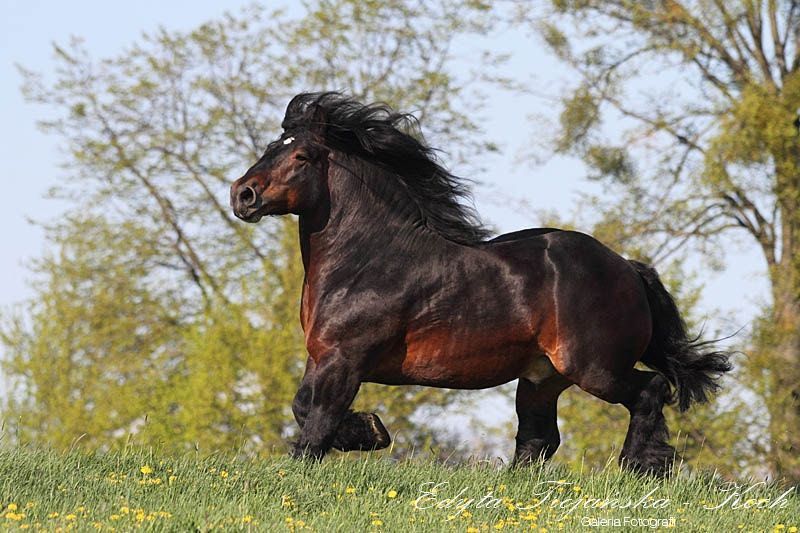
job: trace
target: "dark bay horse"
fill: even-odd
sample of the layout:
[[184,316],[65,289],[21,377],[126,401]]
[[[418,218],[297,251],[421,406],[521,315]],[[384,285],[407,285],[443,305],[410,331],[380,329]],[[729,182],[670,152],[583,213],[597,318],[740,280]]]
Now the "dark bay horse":
[[[391,440],[377,415],[349,410],[362,382],[481,390],[517,379],[516,409],[519,420],[514,463],[550,458],[560,443],[555,405],[561,392],[573,384],[605,401],[624,405],[632,415],[620,460],[634,470],[659,474],[667,473],[674,457],[661,408],[675,397],[682,411],[717,389],[717,377],[730,369],[727,354],[688,336],[676,305],[652,267],[625,259],[586,234],[554,229],[527,229],[491,239],[462,200],[469,194],[463,182],[439,165],[432,149],[406,131],[412,117],[378,104],[364,105],[337,93],[306,93],[294,97],[286,110],[282,136],[268,146],[262,158],[231,186],[231,203],[236,217],[253,224],[266,215],[299,214],[299,235],[305,272],[300,314],[309,355],[305,374],[292,406],[302,433],[292,452],[295,456],[320,458],[333,447],[342,451],[384,448]],[[639,360],[654,371],[633,368]]]

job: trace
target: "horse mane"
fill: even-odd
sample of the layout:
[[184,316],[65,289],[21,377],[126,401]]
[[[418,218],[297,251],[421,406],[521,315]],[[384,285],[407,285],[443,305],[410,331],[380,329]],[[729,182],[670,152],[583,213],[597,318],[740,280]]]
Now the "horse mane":
[[490,233],[481,223],[474,208],[464,202],[471,202],[471,194],[465,181],[446,170],[439,162],[435,149],[408,133],[419,126],[417,119],[411,114],[397,112],[383,103],[363,104],[338,92],[302,93],[294,97],[288,105],[282,126],[288,134],[303,130],[317,131],[329,147],[364,159],[387,171],[387,177],[400,181],[419,210],[426,226],[446,239],[463,244],[476,244],[486,239]]

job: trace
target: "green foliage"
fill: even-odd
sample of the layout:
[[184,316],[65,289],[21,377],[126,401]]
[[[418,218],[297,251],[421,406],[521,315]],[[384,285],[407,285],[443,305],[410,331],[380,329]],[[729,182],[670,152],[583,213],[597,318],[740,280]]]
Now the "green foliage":
[[595,99],[588,88],[582,86],[575,90],[573,94],[563,102],[563,109],[560,116],[561,135],[556,144],[556,149],[563,152],[567,152],[576,146],[583,144],[590,130],[597,123],[599,108]]
[[[302,271],[295,220],[270,220],[253,227],[234,219],[228,206],[229,184],[259,158],[268,142],[278,135],[285,105],[298,91],[339,89],[367,101],[380,100],[417,113],[426,132],[438,142],[455,147],[454,160],[485,148],[474,115],[482,107],[470,81],[453,73],[450,43],[460,36],[487,31],[494,19],[483,2],[321,0],[309,3],[299,19],[257,5],[186,32],[154,31],[112,58],[92,59],[78,40],[55,48],[54,68],[46,75],[23,70],[25,94],[30,101],[46,106],[52,117],[41,125],[58,137],[66,151],[67,176],[50,193],[71,203],[65,218],[47,230],[50,254],[37,264],[32,300],[2,321],[3,367],[14,389],[3,405],[3,415],[17,441],[106,448],[119,447],[130,441],[174,450],[234,448],[253,455],[282,449],[295,428],[289,405],[305,363],[304,339],[298,320]],[[428,441],[424,432],[415,431],[414,415],[422,405],[450,405],[458,397],[438,391],[369,388],[361,399],[364,408],[385,412],[392,431],[406,431],[396,450]],[[489,77],[491,55],[472,64]]]

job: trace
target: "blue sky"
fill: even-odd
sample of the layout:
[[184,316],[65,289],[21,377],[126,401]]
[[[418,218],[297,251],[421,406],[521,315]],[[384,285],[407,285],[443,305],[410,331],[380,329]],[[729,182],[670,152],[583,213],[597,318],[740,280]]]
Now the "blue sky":
[[[243,1],[216,2],[211,0],[114,2],[94,0],[75,0],[68,2],[36,0],[4,0],[0,24],[0,67],[2,119],[0,126],[0,158],[3,192],[0,196],[0,310],[30,295],[25,263],[43,253],[45,245],[41,230],[27,222],[27,218],[46,221],[58,216],[62,205],[42,198],[46,190],[65,175],[58,165],[62,158],[57,139],[43,134],[36,129],[35,123],[45,110],[24,102],[19,91],[20,78],[13,64],[45,72],[51,67],[51,42],[66,42],[72,35],[84,38],[88,49],[95,57],[113,55],[140,35],[161,25],[170,29],[189,29],[204,21],[248,3]],[[539,224],[535,210],[547,209],[568,215],[574,212],[579,191],[596,186],[583,179],[583,169],[579,163],[566,159],[556,159],[542,166],[518,162],[525,147],[548,126],[529,117],[533,113],[553,114],[555,110],[548,103],[531,96],[505,94],[490,100],[485,129],[503,148],[503,155],[486,160],[487,173],[476,177],[483,183],[475,192],[477,206],[485,219],[503,232]],[[752,317],[768,292],[763,276],[763,263],[750,245],[735,248],[727,257],[730,267],[725,273],[704,273],[702,279],[706,284],[701,307],[713,322],[718,310],[733,315],[735,324],[743,325]],[[509,73],[530,81],[539,93],[557,94],[568,74],[530,38],[514,32],[506,32],[492,41],[492,46],[512,53]],[[504,198],[525,202],[532,208],[524,212],[512,209]]]

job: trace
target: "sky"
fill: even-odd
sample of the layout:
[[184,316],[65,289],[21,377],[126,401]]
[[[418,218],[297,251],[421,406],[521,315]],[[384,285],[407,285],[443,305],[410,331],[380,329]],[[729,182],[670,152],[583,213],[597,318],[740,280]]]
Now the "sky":
[[[81,36],[93,57],[113,56],[144,33],[162,26],[174,30],[186,30],[251,2],[230,0],[223,3],[211,0],[140,0],[136,2],[112,2],[96,0],[47,1],[43,0],[2,0],[0,23],[0,160],[2,191],[0,203],[0,311],[31,297],[27,264],[46,250],[42,231],[28,220],[46,221],[58,216],[64,206],[43,197],[47,189],[65,176],[58,163],[64,160],[57,139],[37,130],[35,121],[45,118],[44,110],[24,101],[19,90],[21,79],[14,64],[46,73],[52,66],[52,42],[66,43],[71,36]],[[476,177],[481,183],[475,191],[476,204],[485,219],[502,232],[539,225],[536,210],[547,209],[567,216],[575,212],[579,192],[597,186],[584,179],[584,168],[576,161],[559,157],[541,166],[519,160],[521,155],[536,136],[547,133],[547,125],[530,118],[532,113],[555,113],[550,103],[529,96],[502,94],[488,99],[486,115],[492,118],[483,125],[489,136],[504,148],[502,154],[487,160],[488,171]],[[700,270],[706,287],[699,307],[712,324],[720,314],[733,316],[733,323],[743,327],[754,315],[768,294],[763,263],[752,246],[735,247],[727,256],[728,270],[719,274]],[[538,92],[557,94],[569,75],[535,40],[521,33],[505,32],[491,42],[496,49],[510,52],[509,73],[528,79]],[[514,202],[530,205],[528,211],[509,208]]]

